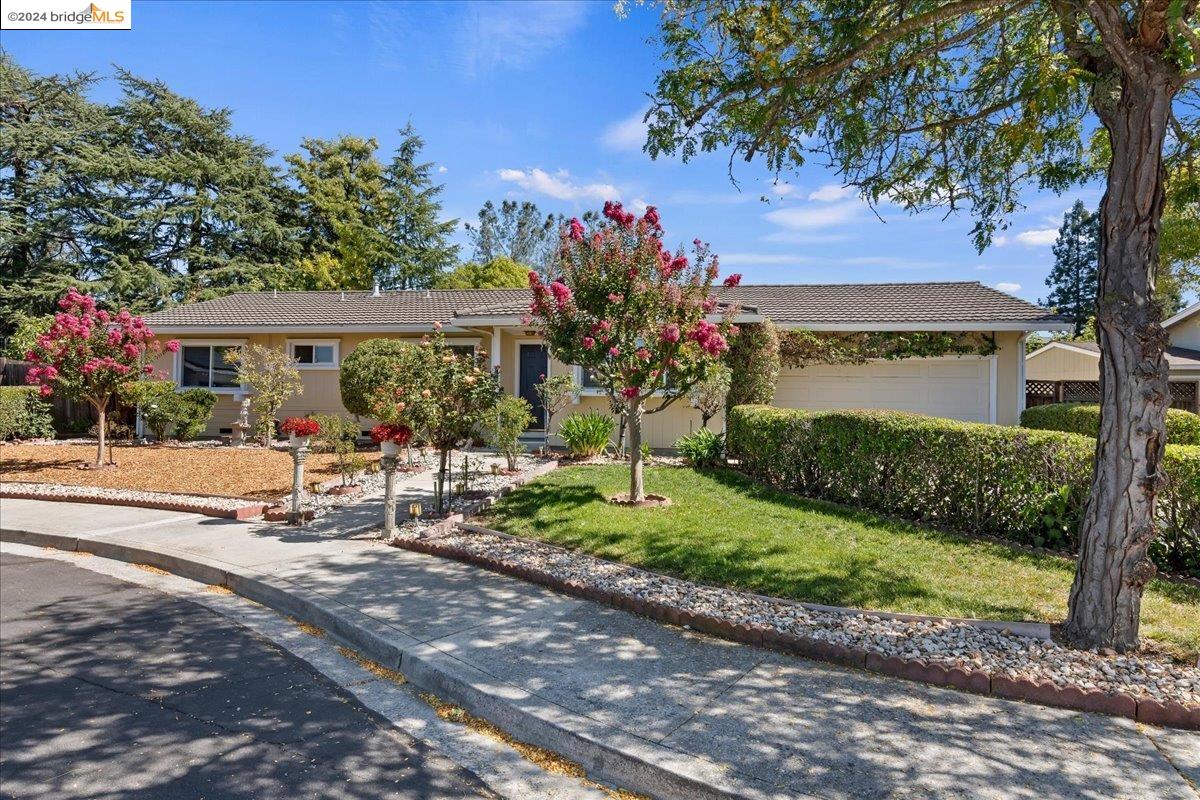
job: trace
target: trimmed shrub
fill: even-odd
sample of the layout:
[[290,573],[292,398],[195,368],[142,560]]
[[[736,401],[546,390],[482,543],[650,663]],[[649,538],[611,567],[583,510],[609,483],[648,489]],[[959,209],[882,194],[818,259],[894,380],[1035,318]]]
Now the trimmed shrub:
[[158,442],[164,442],[172,426],[176,424],[180,413],[180,406],[174,385],[171,381],[144,379],[121,387],[117,393],[121,404],[139,409],[144,424]]
[[[1078,528],[1091,480],[1094,440],[1077,434],[962,422],[897,412],[871,411],[811,412],[762,406],[741,406],[733,409],[727,422],[729,456],[740,460],[743,471],[769,484],[817,498],[1038,546],[1076,550]],[[1158,498],[1159,534],[1150,550],[1159,569],[1200,577],[1200,446],[1168,445],[1164,465],[1168,480]]]
[[[1027,408],[1021,415],[1021,425],[1026,428],[1070,432],[1092,437],[1097,436],[1100,422],[1100,406],[1096,404],[1074,403],[1059,403]],[[1181,409],[1168,409],[1166,419],[1167,438],[1169,444],[1200,445],[1200,416]]]
[[391,381],[403,364],[412,357],[413,344],[396,339],[379,338],[364,341],[343,358],[339,371],[340,392],[343,405],[348,412],[357,416],[373,417],[372,408],[378,387]]
[[482,425],[489,444],[506,457],[507,469],[514,470],[517,466],[517,457],[526,449],[518,439],[528,427],[535,421],[530,404],[523,398],[509,395],[505,395],[497,399],[494,406],[484,417]]
[[740,326],[739,334],[731,339],[727,362],[731,370],[731,381],[726,400],[727,409],[744,404],[767,404],[773,400],[781,367],[779,332],[768,319],[762,323]]
[[218,399],[214,392],[203,388],[191,388],[177,394],[176,399],[177,412],[175,420],[175,437],[182,441],[193,439],[200,435],[207,427]]
[[718,466],[724,462],[724,435],[713,431],[707,428],[700,428],[694,432],[684,436],[677,440],[674,446],[685,460],[694,467],[702,469]]
[[615,426],[615,420],[609,415],[595,411],[568,415],[562,422],[558,432],[566,444],[571,455],[576,457],[585,458],[601,454],[607,449]]
[[50,404],[40,398],[38,386],[1,386],[0,391],[0,440],[44,438],[52,438],[55,434]]

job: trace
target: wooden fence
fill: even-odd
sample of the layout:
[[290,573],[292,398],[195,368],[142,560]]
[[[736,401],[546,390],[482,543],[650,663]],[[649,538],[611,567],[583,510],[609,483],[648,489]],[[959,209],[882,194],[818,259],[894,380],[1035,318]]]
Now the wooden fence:
[[[1100,401],[1099,381],[1064,380],[1060,381],[1038,380],[1026,380],[1026,406],[1030,407],[1055,403],[1073,402],[1096,403]],[[1200,413],[1200,398],[1198,394],[1197,383],[1193,381],[1172,381],[1170,384],[1172,399],[1171,407],[1178,408],[1195,413]]]
[[[74,435],[84,434],[97,422],[97,415],[89,403],[75,401],[58,394],[52,394],[49,399],[52,408],[55,430],[61,434]],[[9,386],[19,386],[26,385],[26,377],[31,366],[29,362],[0,357],[0,385]],[[110,404],[109,414],[110,424],[126,425],[132,427],[136,421],[136,412],[132,409],[114,407]]]

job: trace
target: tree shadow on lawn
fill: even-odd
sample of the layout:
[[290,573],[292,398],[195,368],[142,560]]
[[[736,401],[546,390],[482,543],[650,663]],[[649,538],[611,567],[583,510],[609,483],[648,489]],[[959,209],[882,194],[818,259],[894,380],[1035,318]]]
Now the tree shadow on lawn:
[[[760,538],[703,534],[692,538],[686,531],[697,524],[695,502],[685,501],[668,509],[600,511],[588,527],[565,525],[581,507],[606,500],[594,485],[566,485],[538,482],[511,494],[490,514],[490,522],[517,534],[523,531],[548,542],[697,582],[810,602],[855,607],[1011,619],[1030,618],[1031,605],[981,593],[956,593],[946,588],[936,571],[883,563],[878,557],[846,551],[822,564],[805,559],[796,542],[775,532]],[[700,473],[747,500],[779,506],[782,512],[762,515],[762,526],[778,526],[788,511],[816,513],[878,532],[882,538],[905,534],[960,547],[985,548],[988,554],[1009,562],[1045,566],[1047,559],[998,545],[795,495],[759,484],[731,470],[713,470]],[[707,525],[720,522],[701,513]]]

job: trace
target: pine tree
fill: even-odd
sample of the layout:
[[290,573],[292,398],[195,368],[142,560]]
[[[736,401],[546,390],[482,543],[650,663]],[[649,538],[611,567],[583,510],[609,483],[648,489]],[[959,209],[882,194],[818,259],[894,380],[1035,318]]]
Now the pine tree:
[[300,187],[298,207],[303,228],[304,256],[302,267],[314,265],[317,254],[324,254],[320,268],[331,286],[318,288],[368,289],[379,277],[387,274],[393,262],[392,243],[384,229],[388,206],[383,167],[375,155],[378,145],[375,139],[345,135],[333,140],[305,138],[301,144],[306,154],[296,153],[286,157],[292,177]]
[[1052,247],[1055,263],[1045,283],[1052,290],[1044,302],[1069,319],[1075,326],[1074,335],[1078,337],[1089,318],[1095,313],[1098,284],[1098,267],[1099,215],[1090,211],[1077,199],[1071,209],[1066,213],[1056,241]]
[[80,200],[92,179],[90,154],[96,151],[106,121],[102,107],[88,101],[86,94],[96,80],[91,74],[36,76],[0,50],[0,209],[0,334],[12,334],[20,314],[44,314],[56,310],[55,302],[72,285],[84,285],[90,276],[80,257],[88,251]]
[[457,227],[458,219],[440,221],[441,204],[438,198],[444,187],[433,183],[431,175],[434,165],[430,162],[418,163],[417,158],[425,143],[410,123],[400,132],[402,138],[391,163],[384,174],[387,208],[385,231],[391,243],[393,260],[385,274],[377,276],[383,286],[393,288],[408,289],[429,287],[457,261],[459,246],[448,241]]
[[171,91],[163,82],[143,79],[118,68],[117,80],[122,90],[121,100],[110,110],[114,123],[109,143],[95,165],[108,190],[94,198],[94,208],[107,212],[91,226],[99,243],[89,256],[110,298],[140,309],[217,295],[236,289],[264,287],[295,252],[295,233],[281,214],[282,176],[266,162],[272,151],[246,137],[233,134],[229,109],[210,109]]
[[473,247],[472,261],[483,265],[501,256],[535,268],[541,267],[547,256],[547,251],[556,240],[562,219],[551,215],[542,215],[536,204],[526,201],[503,200],[498,210],[489,199],[479,211],[477,225],[467,224],[466,228]]

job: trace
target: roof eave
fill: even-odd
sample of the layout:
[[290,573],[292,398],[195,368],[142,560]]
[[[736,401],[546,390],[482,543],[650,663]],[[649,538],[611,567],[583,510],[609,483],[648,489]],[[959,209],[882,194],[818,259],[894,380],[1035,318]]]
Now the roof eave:
[[[433,323],[423,324],[389,325],[371,324],[358,325],[343,323],[334,324],[272,325],[178,324],[156,323],[148,320],[146,325],[159,334],[187,335],[192,334],[249,333],[281,333],[304,332],[345,333],[427,333],[433,330]],[[442,329],[445,333],[467,333],[465,329],[445,324]]]
[[956,321],[934,322],[893,321],[885,322],[847,322],[841,323],[790,321],[776,321],[776,326],[782,329],[801,329],[817,331],[844,332],[867,331],[893,332],[912,331],[966,331],[975,332],[1026,331],[1067,331],[1073,329],[1073,324],[1069,322],[1041,320],[1013,321],[999,320],[995,321]]

